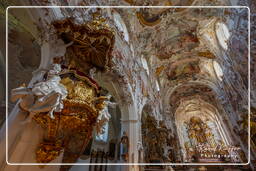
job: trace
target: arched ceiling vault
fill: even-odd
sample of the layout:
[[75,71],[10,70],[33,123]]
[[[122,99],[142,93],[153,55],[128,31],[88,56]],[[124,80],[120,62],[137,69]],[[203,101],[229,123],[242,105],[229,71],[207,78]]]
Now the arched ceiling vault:
[[[136,28],[136,35],[135,43],[138,45],[136,49],[137,54],[142,54],[147,60],[151,69],[160,83],[160,88],[165,96],[167,90],[180,84],[184,84],[195,81],[214,88],[218,94],[212,95],[205,93],[202,91],[197,93],[211,99],[213,95],[218,98],[221,97],[227,101],[229,101],[230,90],[224,88],[229,76],[227,73],[228,69],[226,67],[231,66],[233,62],[225,59],[225,56],[228,55],[229,41],[229,35],[231,33],[234,26],[228,24],[233,21],[232,17],[236,12],[235,10],[223,9],[187,9],[183,11],[174,11],[171,9],[144,9],[138,11],[133,22]],[[219,25],[226,26],[229,28],[223,31],[231,31],[228,34],[216,32],[216,31],[222,31],[221,29],[217,29]],[[227,37],[227,40],[220,40],[220,34],[226,34],[222,36]],[[196,86],[190,86],[191,90],[198,91]],[[175,102],[182,98],[181,93],[179,98],[177,96]],[[231,71],[240,75],[235,69]],[[223,2],[221,3],[228,4],[228,2],[221,1]],[[215,0],[213,3],[219,4]],[[219,106],[214,104],[217,109]]]
[[[230,9],[188,8],[145,8],[141,9],[114,9],[103,13],[108,19],[110,25],[115,25],[114,18],[109,16],[119,12],[120,18],[120,23],[125,27],[117,29],[117,32],[127,32],[130,44],[135,47],[134,52],[135,56],[144,56],[154,74],[154,76],[160,83],[160,89],[167,87],[174,87],[181,83],[185,83],[191,81],[196,81],[204,83],[216,85],[217,88],[221,88],[222,79],[216,77],[216,72],[212,64],[213,61],[219,61],[220,56],[216,53],[216,49],[223,51],[216,40],[214,26],[208,28],[207,22],[214,21],[221,21],[228,24],[228,20],[236,13]],[[122,1],[111,1],[110,5],[122,4],[162,6],[174,6],[208,5],[229,5],[229,0],[167,0],[157,1],[151,0],[146,2],[139,0],[124,0]],[[84,9],[74,9],[73,13],[78,22],[82,22],[87,19],[84,15],[91,13]],[[65,2],[56,2],[52,1],[52,5],[86,5],[91,3],[83,0],[78,0],[73,4]],[[59,14],[68,16],[70,13],[69,9],[60,9]],[[211,45],[206,39],[210,35],[214,36],[209,39],[215,39],[214,45]],[[39,4],[44,5],[37,0],[32,1],[34,5]],[[209,35],[204,38],[203,34],[209,31]],[[59,18],[56,10],[54,13],[55,18]],[[104,3],[94,2],[104,6]],[[220,68],[225,67],[221,62]],[[211,48],[216,46],[215,51]]]
[[179,105],[180,105],[181,101],[187,100],[200,99],[208,103],[217,108],[218,108],[218,104],[219,106],[217,99],[218,95],[213,88],[209,87],[207,84],[197,83],[187,83],[189,84],[184,84],[175,88],[170,94],[169,99],[169,104],[171,107],[171,113],[174,114]]

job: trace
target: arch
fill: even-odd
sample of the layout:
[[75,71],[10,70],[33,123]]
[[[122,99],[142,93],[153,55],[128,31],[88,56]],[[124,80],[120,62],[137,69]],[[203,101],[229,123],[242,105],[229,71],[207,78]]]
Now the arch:
[[[222,121],[220,117],[221,117],[218,111],[215,107],[208,103],[197,97],[191,100],[183,101],[179,106],[175,112],[175,122],[179,139],[180,145],[182,148],[184,161],[192,161],[192,154],[195,155],[192,151],[195,152],[198,147],[197,145],[200,145],[204,143],[210,144],[211,147],[215,147],[219,145],[225,144],[227,146],[232,144],[230,137],[229,132],[226,131],[225,126]],[[199,120],[205,125],[199,129],[196,127],[189,128],[189,126],[197,126],[190,123],[197,123],[198,125]],[[193,132],[190,132],[190,129],[193,129]],[[198,132],[194,131],[198,129]],[[197,121],[194,119],[197,118]]]
[[127,119],[135,117],[135,112],[134,114],[133,112],[134,116],[127,116],[124,114],[128,114],[132,112],[128,112],[127,105],[129,104],[132,105],[134,105],[133,94],[130,86],[128,85],[130,84],[120,86],[120,83],[116,81],[114,81],[116,77],[116,75],[109,75],[105,73],[97,73],[95,76],[95,80],[105,89],[111,94],[117,103],[118,104],[120,105],[121,114],[121,118],[123,119]]
[[[97,135],[96,131],[94,131],[93,136],[90,143],[89,144],[85,149],[83,155],[79,158],[85,162],[93,163],[110,162],[114,163],[119,160],[120,160],[119,150],[119,146],[121,135],[121,113],[118,105],[114,105],[112,106],[108,106],[108,111],[111,116],[110,120],[106,123],[107,127],[107,128],[103,134],[99,134]],[[112,96],[111,101],[111,102],[115,103],[116,102],[114,98]],[[95,153],[99,153],[98,154],[102,153],[105,155],[95,155]],[[101,157],[104,157],[103,162],[101,158]]]
[[[169,108],[169,103],[172,96],[175,90],[177,90],[185,86],[194,85],[200,85],[210,88],[217,97],[220,93],[219,90],[216,85],[212,82],[207,80],[202,80],[204,81],[200,80],[198,81],[188,80],[187,82],[179,83],[176,85],[172,87],[170,87],[165,91],[163,108],[164,108],[164,111]],[[175,114],[170,111],[172,115]]]

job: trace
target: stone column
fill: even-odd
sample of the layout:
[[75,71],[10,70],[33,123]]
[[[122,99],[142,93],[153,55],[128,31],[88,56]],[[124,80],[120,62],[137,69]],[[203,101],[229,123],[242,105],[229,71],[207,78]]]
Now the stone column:
[[[137,146],[137,142],[139,142],[140,126],[137,116],[137,111],[133,105],[129,105],[124,108],[121,109],[122,113],[121,124],[122,122],[122,133],[125,131],[127,133],[129,140],[129,154],[128,163],[138,163],[138,158],[139,156]],[[124,166],[124,170],[133,171],[139,171],[139,166],[137,165],[130,165],[125,167]]]

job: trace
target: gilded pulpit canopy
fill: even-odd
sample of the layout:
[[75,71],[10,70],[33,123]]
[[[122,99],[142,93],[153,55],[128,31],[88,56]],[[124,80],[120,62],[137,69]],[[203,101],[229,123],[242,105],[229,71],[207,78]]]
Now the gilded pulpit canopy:
[[93,21],[87,23],[81,24],[76,24],[75,21],[70,18],[63,20],[53,22],[53,25],[57,32],[57,34],[66,43],[70,42],[74,42],[68,49],[67,48],[68,52],[66,56],[66,60],[70,68],[76,68],[83,72],[87,72],[94,67],[101,71],[111,68],[111,59],[112,55],[111,55],[113,48],[115,40],[114,33],[112,29],[105,23],[104,25],[105,19],[100,17],[99,14],[95,13]]

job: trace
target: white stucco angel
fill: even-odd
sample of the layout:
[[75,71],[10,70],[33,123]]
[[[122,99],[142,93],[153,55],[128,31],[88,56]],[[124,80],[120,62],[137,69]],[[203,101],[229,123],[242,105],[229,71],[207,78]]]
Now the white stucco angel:
[[98,135],[106,133],[105,132],[105,127],[104,125],[110,120],[111,116],[109,113],[108,108],[109,107],[115,107],[116,105],[117,104],[110,101],[111,95],[108,95],[107,98],[108,99],[104,101],[105,105],[105,107],[101,110],[99,115],[97,119],[96,126],[96,131]]
[[47,76],[45,81],[43,81],[36,83],[30,87],[26,87],[22,86],[12,90],[12,100],[15,101],[20,98],[21,99],[20,104],[20,108],[28,112],[29,112],[29,120],[37,113],[48,113],[53,120],[54,118],[53,112],[59,112],[63,109],[63,105],[62,101],[66,98],[67,94],[67,90],[66,89],[60,82],[61,79],[59,75],[58,75],[61,71],[61,66],[58,64],[52,64],[52,65],[51,69],[47,72]]

